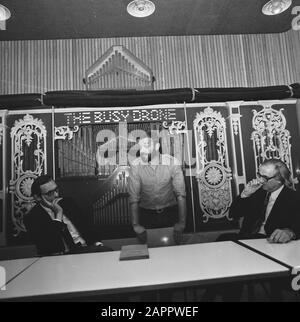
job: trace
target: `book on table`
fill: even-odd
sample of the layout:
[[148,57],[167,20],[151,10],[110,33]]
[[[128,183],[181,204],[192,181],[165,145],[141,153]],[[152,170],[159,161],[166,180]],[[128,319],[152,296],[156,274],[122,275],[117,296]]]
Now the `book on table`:
[[148,247],[146,244],[138,244],[134,245],[130,245],[122,246],[120,254],[120,260],[130,260],[141,259],[145,259],[149,258],[149,254]]

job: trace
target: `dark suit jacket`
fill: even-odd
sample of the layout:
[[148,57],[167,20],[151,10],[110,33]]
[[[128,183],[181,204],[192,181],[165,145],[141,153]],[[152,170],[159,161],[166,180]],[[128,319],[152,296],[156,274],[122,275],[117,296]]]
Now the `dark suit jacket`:
[[[292,230],[296,234],[296,238],[300,238],[300,219],[299,194],[285,186],[277,198],[264,227],[268,237],[277,229],[282,229],[287,228]],[[261,216],[266,193],[263,189],[260,189],[248,198],[237,197],[235,201],[232,204],[230,210],[230,216],[234,218],[244,217],[244,218],[240,234],[244,236],[251,236]]]
[[[63,252],[65,248],[62,236],[63,237],[72,251],[76,247],[70,234],[66,226],[62,223],[53,220],[49,215],[44,208],[37,204],[29,213],[24,216],[24,223],[28,233],[30,237],[35,244],[40,255],[45,255]],[[62,199],[59,203],[62,207],[66,216],[70,219],[75,226],[74,220],[76,220],[72,203],[70,201]]]

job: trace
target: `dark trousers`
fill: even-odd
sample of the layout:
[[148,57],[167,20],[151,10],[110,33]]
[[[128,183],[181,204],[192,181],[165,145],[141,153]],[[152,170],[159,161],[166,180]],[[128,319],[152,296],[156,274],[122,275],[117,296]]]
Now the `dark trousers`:
[[140,207],[139,210],[139,221],[140,225],[141,225],[147,229],[160,228],[175,226],[174,225],[177,221],[178,223],[178,206],[176,205],[177,206],[168,207],[161,210],[156,211],[158,210],[145,209]]

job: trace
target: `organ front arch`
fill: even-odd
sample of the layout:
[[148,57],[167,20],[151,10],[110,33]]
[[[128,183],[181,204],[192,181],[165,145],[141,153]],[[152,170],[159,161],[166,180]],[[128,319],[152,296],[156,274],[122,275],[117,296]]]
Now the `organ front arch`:
[[[3,109],[0,114],[1,126],[1,161],[2,165],[0,195],[1,207],[1,244],[16,244],[26,242],[26,232],[23,222],[23,216],[33,206],[34,202],[30,194],[30,187],[34,178],[43,173],[51,174],[59,184],[63,195],[74,198],[82,210],[82,219],[89,223],[90,230],[103,238],[119,238],[133,236],[128,204],[127,183],[129,162],[126,158],[137,143],[138,137],[134,134],[136,130],[157,131],[167,152],[181,158],[187,191],[188,216],[187,221],[187,233],[236,228],[237,224],[228,216],[228,209],[233,199],[243,188],[246,182],[254,177],[260,162],[267,158],[278,157],[287,163],[292,173],[296,187],[299,170],[299,133],[297,117],[297,101],[293,99],[283,100],[238,101],[199,103],[157,104],[144,106],[104,107],[74,107],[48,106]],[[104,136],[99,136],[102,130],[112,134],[109,139],[115,143],[108,144]],[[102,159],[96,157],[103,144],[107,148],[103,150]],[[120,122],[121,115],[126,115],[126,122]],[[114,164],[111,153],[115,148]]]

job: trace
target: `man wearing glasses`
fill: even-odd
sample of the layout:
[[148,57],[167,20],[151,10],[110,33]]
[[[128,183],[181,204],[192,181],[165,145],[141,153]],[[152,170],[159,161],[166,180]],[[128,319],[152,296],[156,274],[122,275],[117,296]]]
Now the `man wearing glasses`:
[[37,203],[30,212],[24,216],[24,224],[32,240],[36,245],[39,255],[46,255],[61,254],[71,252],[80,247],[78,246],[86,246],[87,244],[85,240],[81,235],[71,220],[75,215],[76,217],[77,210],[75,205],[62,198],[59,198],[58,187],[55,181],[49,175],[44,175],[37,178],[33,183],[31,189],[32,195]]
[[225,234],[220,236],[217,240],[263,238],[268,238],[268,242],[279,243],[286,243],[292,240],[300,238],[300,219],[299,208],[297,199],[298,195],[294,190],[290,172],[285,163],[280,160],[274,159],[270,159],[262,163],[257,174],[257,178],[250,181],[242,192],[231,205],[230,212],[230,216],[234,218],[239,218],[244,217],[241,229],[239,234]]
[[[298,195],[294,190],[290,172],[285,163],[280,160],[274,159],[264,161],[260,166],[257,177],[249,182],[245,187],[241,194],[233,202],[230,209],[230,216],[237,219],[238,218],[244,217],[241,229],[238,234],[222,234],[217,241],[266,238],[271,243],[287,243],[292,240],[300,238],[300,213],[297,199]],[[240,300],[243,288],[243,284],[233,284],[225,287],[221,290],[217,287],[212,287],[207,289],[202,299],[204,301],[213,301],[218,293],[221,295],[225,301],[236,301]]]

